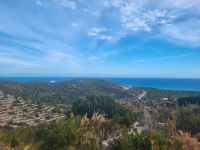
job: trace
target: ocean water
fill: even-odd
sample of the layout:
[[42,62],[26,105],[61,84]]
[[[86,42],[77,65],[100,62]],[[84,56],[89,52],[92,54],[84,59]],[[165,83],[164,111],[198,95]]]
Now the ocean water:
[[[96,79],[101,79],[110,81],[131,87],[145,87],[162,89],[175,90],[195,91],[200,91],[200,78],[196,79],[192,78],[93,78]],[[0,77],[0,80],[8,80],[24,82],[43,81],[47,82],[52,81],[59,82],[63,81],[67,81],[75,79],[79,79],[81,78],[69,77]]]

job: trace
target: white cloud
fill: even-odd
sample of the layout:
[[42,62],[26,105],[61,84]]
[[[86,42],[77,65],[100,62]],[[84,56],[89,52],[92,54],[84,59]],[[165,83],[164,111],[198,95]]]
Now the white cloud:
[[78,24],[73,22],[72,24],[71,22],[71,26],[75,28],[79,27],[78,26]]
[[156,57],[148,59],[138,59],[133,62],[136,63],[144,63],[147,62],[145,63],[149,62],[147,63],[155,61],[157,62],[158,61],[163,61],[176,60],[184,58],[190,55],[188,54],[179,54],[177,55],[166,56],[160,57]]
[[60,5],[62,6],[73,10],[76,9],[77,5],[76,7],[76,2],[73,0],[60,0]]
[[95,56],[91,56],[87,59],[90,61],[95,61],[99,59],[99,57]]
[[172,41],[178,41],[183,43],[184,44],[194,46],[200,46],[200,19],[190,19],[185,21],[179,22],[175,24],[168,25],[167,27],[163,28],[162,32],[165,37]]
[[46,54],[45,59],[49,62],[53,63],[54,64],[62,64],[75,67],[76,66],[78,66],[78,60],[75,55],[71,54],[68,52],[64,52],[56,50],[51,50],[47,51],[47,56]]
[[41,6],[45,6],[52,5],[56,4],[61,6],[64,7],[68,8],[73,10],[76,9],[77,5],[75,0],[35,0],[36,5]]
[[37,5],[41,7],[44,7],[49,5],[49,3],[47,1],[43,0],[37,0],[35,1],[36,5]]
[[90,13],[94,16],[99,17],[100,16],[100,12],[96,11],[91,11]]
[[[153,0],[155,1],[147,0],[106,0],[91,2],[90,6],[83,5],[89,1],[79,0],[80,1],[71,0],[48,0],[51,5],[53,1],[57,4],[70,9],[76,9],[78,4],[83,4],[80,12],[84,14],[86,18],[89,17],[86,15],[92,15],[89,20],[84,18],[79,25],[72,21],[71,26],[75,28],[79,28],[85,30],[92,25],[93,26],[97,26],[101,25],[101,21],[99,16],[101,16],[108,20],[114,21],[113,23],[108,21],[102,23],[107,25],[106,26],[112,28],[112,31],[104,28],[93,28],[88,32],[88,36],[101,40],[110,41],[114,42],[128,34],[134,34],[134,32],[143,31],[147,32],[154,31],[158,32],[162,36],[166,36],[175,41],[173,42],[180,41],[178,42],[191,41],[198,41],[198,33],[191,33],[191,30],[189,36],[184,38],[180,34],[183,27],[179,27],[181,24],[187,23],[187,19],[184,20],[183,23],[176,21],[189,15],[189,18],[194,17],[198,18],[200,10],[197,9],[200,7],[200,0],[175,0],[177,1],[169,0],[170,1],[162,0]],[[36,0],[38,5],[42,5],[47,1],[45,0]],[[191,42],[191,46],[194,43],[198,42]],[[196,12],[195,16],[191,16]],[[79,11],[77,8],[77,14]],[[17,26],[18,28],[21,26]],[[195,30],[198,28],[197,26]]]
[[1,58],[0,59],[0,63],[5,64],[13,65],[17,67],[37,67],[40,66],[34,63],[32,63],[28,61],[18,59],[14,58],[9,58],[3,57]]
[[114,38],[106,33],[109,32],[108,29],[104,28],[97,28],[96,27],[92,28],[88,33],[88,36],[93,37],[95,39],[105,40],[109,41],[113,39]]
[[[129,30],[136,32],[139,31],[145,31],[147,32],[155,30],[160,33],[161,36],[167,37],[167,39],[175,43],[182,43],[189,46],[200,46],[200,18],[199,20],[200,12],[200,0],[175,0],[177,1],[171,0],[153,0],[155,1],[147,0],[103,0],[103,5],[108,9],[112,8],[115,13],[115,17],[119,17],[118,18],[122,26]],[[125,36],[131,33],[126,32]]]
[[44,5],[42,4],[44,3],[40,0],[36,0],[36,4],[40,6]]
[[94,55],[89,56],[88,59],[89,61],[93,61],[94,62],[95,61],[100,62],[104,62],[104,61],[106,58],[118,55],[118,54],[121,52],[117,50],[113,50],[111,51],[104,51],[96,52],[96,54]]
[[145,0],[132,1],[128,0],[104,0],[103,2],[104,6],[109,8],[111,7],[115,9],[118,14],[117,16],[118,16],[122,25],[123,26],[130,30],[135,31],[151,31],[154,26],[160,25],[167,24],[173,20],[174,18],[175,17],[166,10],[164,10],[157,8],[148,8],[147,3],[149,1]]
[[175,0],[177,1],[171,0],[167,0],[169,1],[163,0],[159,0],[160,5],[166,8],[166,7],[176,9],[199,9],[200,5],[200,1],[198,0]]
[[0,63],[3,64],[13,65],[14,66],[23,68],[30,67],[39,67],[39,64],[35,63],[32,62],[24,59],[20,58],[13,57],[13,54],[6,52],[0,52]]

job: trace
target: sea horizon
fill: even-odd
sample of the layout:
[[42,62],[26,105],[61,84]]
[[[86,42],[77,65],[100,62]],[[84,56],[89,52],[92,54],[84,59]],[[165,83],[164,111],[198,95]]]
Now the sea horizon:
[[96,79],[105,80],[120,84],[125,86],[132,87],[133,87],[154,88],[167,90],[190,91],[200,91],[200,78],[183,78],[173,77],[175,78],[169,77],[166,78],[162,77],[0,77],[0,81],[9,81],[28,82],[41,81],[48,82],[52,81],[59,82],[68,81],[78,79]]

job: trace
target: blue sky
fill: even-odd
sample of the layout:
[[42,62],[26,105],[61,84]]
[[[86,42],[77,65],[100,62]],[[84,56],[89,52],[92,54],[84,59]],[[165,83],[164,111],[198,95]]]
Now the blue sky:
[[138,77],[200,77],[200,0],[134,0],[0,0],[0,76],[95,76]]

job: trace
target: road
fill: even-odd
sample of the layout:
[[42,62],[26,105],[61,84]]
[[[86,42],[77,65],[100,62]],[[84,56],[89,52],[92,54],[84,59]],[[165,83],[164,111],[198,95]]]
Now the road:
[[140,100],[144,97],[146,96],[147,92],[143,90],[143,93],[138,96],[138,100]]

